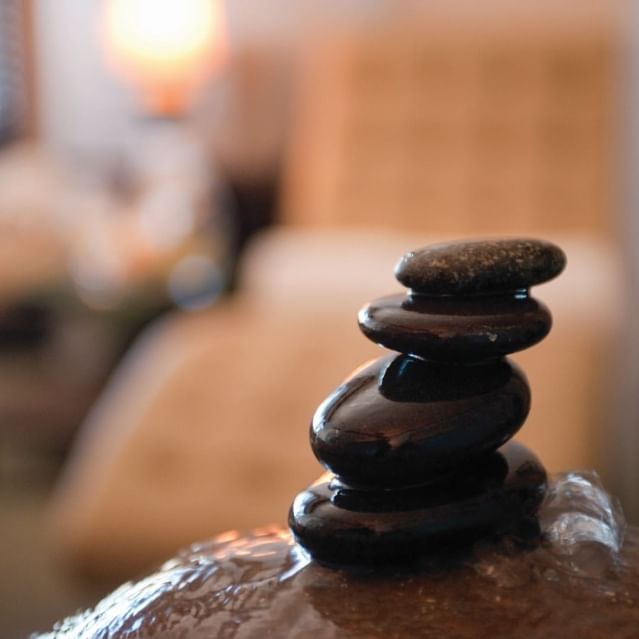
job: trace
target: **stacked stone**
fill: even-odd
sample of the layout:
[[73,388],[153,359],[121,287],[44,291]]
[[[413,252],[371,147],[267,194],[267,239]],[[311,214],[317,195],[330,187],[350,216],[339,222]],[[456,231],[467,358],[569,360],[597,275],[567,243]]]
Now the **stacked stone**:
[[533,519],[545,492],[546,472],[533,453],[520,444],[508,442],[524,422],[530,407],[530,390],[524,374],[506,355],[533,345],[545,337],[552,326],[549,309],[529,295],[528,288],[556,277],[566,265],[563,251],[549,243],[525,238],[439,244],[406,254],[396,268],[396,278],[409,289],[408,294],[383,297],[360,310],[359,325],[365,335],[380,345],[399,352],[376,360],[357,370],[318,407],[311,424],[311,444],[316,457],[330,472],[295,498],[289,514],[289,525],[297,541],[320,561],[343,564],[383,563],[414,559],[453,546],[471,543],[481,537],[520,529]]

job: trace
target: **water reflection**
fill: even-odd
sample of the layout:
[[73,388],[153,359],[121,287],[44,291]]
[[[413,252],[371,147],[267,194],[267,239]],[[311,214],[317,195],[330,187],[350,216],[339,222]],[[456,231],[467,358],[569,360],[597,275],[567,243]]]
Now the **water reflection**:
[[[475,638],[480,623],[483,636],[518,638],[577,636],[584,639],[606,636],[631,637],[639,624],[639,529],[629,529],[623,545],[606,548],[616,560],[616,570],[594,575],[570,570],[572,559],[555,552],[564,541],[551,538],[552,524],[568,512],[597,513],[618,529],[620,542],[624,519],[592,475],[573,473],[557,477],[540,512],[547,538],[546,544],[528,551],[504,539],[497,543],[483,541],[470,554],[433,556],[406,569],[345,570],[325,567],[309,560],[293,542],[288,532],[273,525],[245,536],[233,531],[190,547],[144,580],[125,584],[91,610],[63,622],[40,639],[141,639],[145,637],[182,638],[261,638],[269,636],[362,639],[419,636]],[[557,498],[578,492],[578,501]],[[572,543],[585,539],[577,534]]]

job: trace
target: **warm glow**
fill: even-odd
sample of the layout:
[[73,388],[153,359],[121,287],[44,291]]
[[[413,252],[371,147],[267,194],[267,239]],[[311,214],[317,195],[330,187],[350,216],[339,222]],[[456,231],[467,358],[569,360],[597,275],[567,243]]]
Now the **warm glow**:
[[213,67],[219,63],[224,51],[224,30],[221,0],[106,0],[104,23],[105,47],[110,61],[116,69],[141,86],[151,107],[161,110],[178,109],[189,100],[194,89],[201,84]]

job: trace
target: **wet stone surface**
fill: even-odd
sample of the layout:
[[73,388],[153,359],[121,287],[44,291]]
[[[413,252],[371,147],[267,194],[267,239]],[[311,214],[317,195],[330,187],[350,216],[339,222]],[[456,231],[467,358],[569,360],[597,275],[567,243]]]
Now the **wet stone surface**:
[[547,335],[552,325],[551,315],[544,304],[528,296],[503,295],[493,296],[434,297],[393,295],[376,300],[365,306],[360,312],[358,318],[360,329],[371,340],[387,348],[433,360],[446,361],[468,361],[486,358],[498,357],[524,349],[537,343]]
[[465,460],[495,449],[504,443],[516,432],[527,416],[530,404],[529,388],[524,375],[515,364],[503,359],[474,365],[449,365],[423,361],[409,356],[390,356],[381,358],[355,373],[320,405],[313,419],[311,430],[311,444],[314,452],[323,465],[351,486],[387,487],[419,484],[459,467]]
[[[550,487],[547,501],[541,506],[540,521],[546,522],[545,534],[559,521],[568,521],[562,539],[548,539],[534,549],[527,550],[507,539],[498,543],[480,542],[463,555],[443,554],[395,569],[333,569],[309,560],[285,531],[274,529],[247,536],[231,533],[188,549],[146,579],[124,585],[94,608],[62,623],[42,639],[208,639],[219,636],[228,639],[261,639],[268,637],[331,639],[378,639],[439,636],[448,639],[564,639],[571,637],[582,639],[636,639],[639,626],[639,528],[630,527],[623,533],[623,519],[591,474],[572,473],[559,477]],[[581,552],[585,544],[596,544],[608,561],[604,570]],[[591,513],[594,523],[585,535],[578,521],[583,513]],[[624,539],[617,547],[612,539]]]
[[515,238],[507,239],[461,241],[433,245],[411,252],[404,256],[398,264],[395,273],[400,283],[416,292],[429,295],[457,295],[525,289],[552,279],[564,269],[566,259],[562,250],[548,242],[534,239]]
[[[314,455],[336,478],[303,491],[293,502],[289,523],[299,543],[323,562],[385,563],[392,557],[448,541],[469,543],[494,530],[497,521],[514,518],[518,503],[499,498],[478,479],[479,494],[461,496],[445,484],[454,476],[472,478],[476,463],[490,464],[491,456],[517,432],[529,412],[530,394],[526,378],[505,356],[541,341],[553,324],[548,308],[528,295],[528,288],[557,276],[565,266],[565,256],[559,248],[545,241],[520,238],[456,242],[427,247],[406,254],[396,268],[397,279],[409,288],[408,294],[377,299],[363,308],[358,317],[360,328],[367,338],[402,355],[378,360],[357,371],[320,405],[312,421],[310,439]],[[433,504],[417,486],[437,484],[442,503]],[[522,527],[526,517],[519,509]]]
[[546,473],[536,457],[522,445],[511,443],[476,462],[463,465],[455,475],[439,480],[436,485],[382,491],[353,489],[330,477],[297,496],[289,513],[289,525],[294,535],[303,540],[304,546],[315,559],[343,565],[369,563],[381,564],[409,560],[417,555],[439,553],[454,547],[467,547],[481,537],[503,532],[514,527],[536,531],[536,526],[532,518],[542,500],[546,485]]

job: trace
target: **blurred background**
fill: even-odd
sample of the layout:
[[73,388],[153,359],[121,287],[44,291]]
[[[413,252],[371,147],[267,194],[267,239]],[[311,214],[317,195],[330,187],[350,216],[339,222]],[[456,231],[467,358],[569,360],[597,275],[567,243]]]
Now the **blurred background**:
[[556,323],[549,339],[517,357],[531,380],[534,408],[519,438],[534,447],[551,471],[594,467],[622,501],[629,521],[639,522],[639,339],[635,327],[639,301],[639,184],[634,175],[639,157],[639,15],[623,0],[514,3],[503,1],[317,0],[0,0],[0,559],[0,637],[23,637],[96,600],[116,584],[153,566],[187,543],[230,529],[284,522],[291,497],[321,472],[308,447],[308,423],[315,407],[354,367],[378,352],[357,330],[354,314],[365,301],[398,289],[391,269],[405,251],[433,241],[470,236],[529,234],[559,242],[569,256],[566,273],[535,293],[550,305]]

